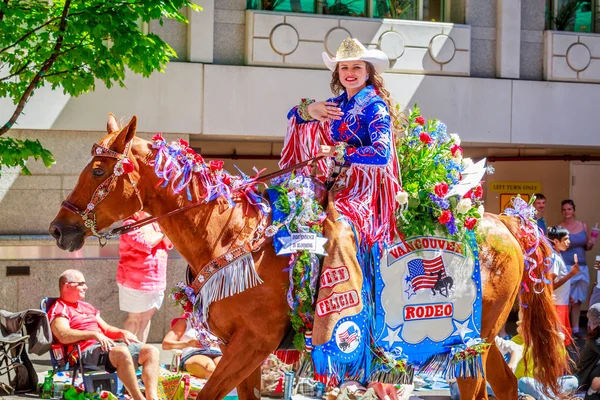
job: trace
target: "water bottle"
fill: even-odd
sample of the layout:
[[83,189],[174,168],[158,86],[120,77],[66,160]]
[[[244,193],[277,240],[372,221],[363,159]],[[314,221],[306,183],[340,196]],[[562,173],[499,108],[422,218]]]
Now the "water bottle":
[[293,371],[289,371],[284,373],[284,391],[283,400],[291,400],[293,392],[294,382],[295,375]]
[[64,385],[65,385],[63,381],[58,381],[53,383],[53,398],[56,399],[62,399],[63,397]]
[[44,380],[41,397],[43,399],[51,399],[53,394],[53,375],[52,371],[49,371]]

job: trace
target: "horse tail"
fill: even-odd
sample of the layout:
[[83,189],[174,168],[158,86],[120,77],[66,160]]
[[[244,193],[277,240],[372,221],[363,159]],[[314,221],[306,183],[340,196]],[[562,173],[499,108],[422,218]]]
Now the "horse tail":
[[[554,303],[552,285],[547,283],[550,273],[548,260],[553,251],[542,235],[536,235],[537,226],[527,227],[528,222],[522,223],[520,219],[515,217],[499,216],[502,222],[516,239],[525,255],[535,247],[535,251],[529,255],[536,263],[524,263],[532,269],[523,269],[523,276],[520,291],[520,313],[522,313],[520,330],[524,341],[524,362],[527,367],[529,355],[533,360],[533,371],[525,371],[529,375],[533,375],[549,397],[556,398],[562,396],[562,390],[559,384],[559,378],[565,375],[569,369],[570,361],[559,330],[560,324]],[[537,279],[542,281],[534,284]]]

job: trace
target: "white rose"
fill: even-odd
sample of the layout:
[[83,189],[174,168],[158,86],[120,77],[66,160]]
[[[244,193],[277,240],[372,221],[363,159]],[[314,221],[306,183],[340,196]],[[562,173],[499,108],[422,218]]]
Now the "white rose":
[[408,203],[408,197],[409,199],[408,193],[407,193],[403,191],[398,191],[395,197],[396,202],[400,205],[404,205]]
[[484,206],[482,205],[481,204],[478,208],[478,212],[481,217],[483,218],[484,213],[485,209],[484,211]]
[[471,158],[465,158],[462,160],[462,164],[465,170],[466,169],[467,169],[474,165],[474,164]]
[[454,133],[452,133],[449,135],[451,140],[455,145],[459,145],[461,144],[461,140],[458,134]]
[[462,198],[458,203],[456,207],[456,210],[461,214],[465,214],[471,209],[472,205],[471,199],[467,198]]

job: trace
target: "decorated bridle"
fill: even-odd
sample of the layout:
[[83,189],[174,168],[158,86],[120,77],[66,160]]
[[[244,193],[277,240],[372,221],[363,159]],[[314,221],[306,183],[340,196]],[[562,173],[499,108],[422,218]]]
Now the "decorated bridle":
[[[126,174],[132,186],[140,204],[140,212],[144,207],[136,181],[129,175],[136,169],[133,163],[128,156],[132,140],[125,147],[125,151],[121,154],[102,146],[98,144],[93,145],[91,153],[93,157],[107,157],[117,159],[112,174],[99,185],[94,192],[90,201],[83,212],[74,205],[66,200],[62,202],[61,207],[78,215],[83,219],[85,225],[99,241],[100,246],[104,247],[111,238],[131,231],[169,216],[179,213],[206,203],[205,201],[192,203],[159,216],[146,218],[131,224],[113,229],[106,233],[101,233],[97,231],[96,215],[94,210],[99,203],[107,197],[115,181],[121,176]],[[264,182],[321,160],[324,156],[318,156],[297,164],[261,177],[261,181]],[[236,191],[243,190],[243,187],[238,187]],[[264,226],[262,230],[264,232]]]
[[99,241],[101,247],[104,247],[110,238],[114,235],[114,230],[107,233],[101,233],[97,231],[96,213],[93,211],[97,205],[107,197],[117,179],[122,175],[126,175],[132,186],[140,204],[140,212],[144,207],[136,182],[130,175],[135,169],[134,164],[128,156],[132,140],[125,147],[123,154],[118,153],[112,150],[97,144],[93,145],[91,153],[93,157],[106,157],[113,158],[117,160],[112,174],[97,187],[85,209],[81,211],[74,205],[65,200],[60,206],[80,216],[83,220],[85,225]]

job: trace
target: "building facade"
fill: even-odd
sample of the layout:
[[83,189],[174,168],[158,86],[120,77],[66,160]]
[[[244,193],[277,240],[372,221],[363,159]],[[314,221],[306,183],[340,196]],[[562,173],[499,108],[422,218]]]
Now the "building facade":
[[[157,73],[146,79],[132,74],[127,77],[126,88],[102,88],[74,99],[45,87],[37,91],[11,134],[21,138],[37,138],[54,153],[58,163],[49,169],[31,162],[32,176],[20,176],[17,171],[4,171],[0,180],[0,267],[7,270],[0,289],[0,307],[14,311],[37,306],[41,296],[56,296],[57,276],[66,268],[79,268],[87,275],[92,303],[100,304],[108,321],[118,325],[123,317],[118,311],[115,276],[118,253],[116,242],[101,249],[91,239],[84,249],[73,254],[60,251],[47,234],[48,226],[88,160],[91,145],[101,137],[109,111],[125,119],[135,114],[139,118],[138,131],[144,138],[161,131],[169,138],[185,138],[207,158],[220,158],[231,171],[234,165],[250,173],[252,166],[275,169],[285,133],[287,111],[303,97],[328,98],[331,74],[321,62],[322,51],[334,54],[342,40],[351,35],[369,47],[380,47],[392,60],[384,81],[397,102],[407,108],[418,102],[425,116],[444,120],[450,131],[461,133],[466,156],[491,160],[497,173],[486,178],[486,210],[498,213],[512,193],[541,191],[549,198],[546,216],[550,226],[560,222],[560,201],[572,197],[577,204],[578,218],[593,226],[600,218],[599,201],[600,151],[600,131],[597,124],[600,100],[600,5],[596,0],[579,0],[572,19],[559,18],[563,0],[197,0],[203,12],[190,12],[188,25],[170,22],[145,26],[168,42],[179,53],[164,73]],[[176,310],[166,305],[156,317],[150,340],[161,341]],[[169,265],[169,284],[183,279],[185,262],[174,254]],[[5,119],[13,110],[11,102],[0,98],[0,118]]]

